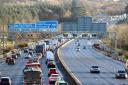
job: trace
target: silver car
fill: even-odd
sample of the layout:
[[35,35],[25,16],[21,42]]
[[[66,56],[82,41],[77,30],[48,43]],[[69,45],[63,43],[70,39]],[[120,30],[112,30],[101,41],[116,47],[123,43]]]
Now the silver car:
[[116,79],[120,78],[124,78],[124,79],[128,78],[128,73],[127,75],[126,71],[122,70],[118,70],[115,75],[115,78],[118,78]]
[[92,66],[90,70],[90,73],[100,73],[100,68],[97,66]]

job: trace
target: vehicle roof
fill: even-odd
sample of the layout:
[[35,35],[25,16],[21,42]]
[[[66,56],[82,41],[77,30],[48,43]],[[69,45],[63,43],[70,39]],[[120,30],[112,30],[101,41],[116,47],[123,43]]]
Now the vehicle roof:
[[116,72],[122,72],[120,73],[124,72],[123,73],[127,72],[123,70],[119,70]]
[[91,67],[97,68],[100,66],[93,66]]
[[8,79],[12,79],[9,77],[1,77],[1,79],[6,79],[4,78]]
[[35,71],[37,71],[42,72],[41,68],[37,67],[28,67],[24,69],[24,72]]
[[46,54],[46,59],[54,59],[54,55],[51,51],[47,51]]
[[58,74],[50,74],[53,75],[60,75]]
[[57,69],[55,68],[49,68],[49,70],[52,69]]
[[56,82],[63,83],[67,83],[63,80],[59,80]]

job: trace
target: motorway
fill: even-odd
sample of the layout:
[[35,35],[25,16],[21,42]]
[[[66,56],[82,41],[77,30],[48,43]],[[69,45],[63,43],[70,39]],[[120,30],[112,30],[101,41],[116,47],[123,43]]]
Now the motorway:
[[[0,76],[5,77],[10,77],[12,81],[12,85],[24,85],[23,76],[23,70],[25,66],[26,62],[27,64],[27,59],[25,59],[25,56],[28,56],[28,53],[23,53],[25,52],[21,51],[21,57],[17,57],[19,58],[14,60],[16,61],[15,65],[9,65],[6,63],[5,62],[3,59],[0,59],[0,71],[2,75]],[[43,85],[49,85],[48,80],[48,69],[45,63],[45,59],[46,61],[45,57],[44,57],[40,59],[40,61],[42,72],[43,76],[42,74]],[[53,41],[52,45],[53,44],[58,43],[56,39],[51,41]],[[63,78],[63,76],[61,72],[60,72],[58,68],[57,68],[61,77]],[[36,54],[33,54],[32,58],[36,56]]]
[[[82,85],[128,85],[128,79],[115,79],[115,72],[118,70],[124,69],[124,64],[121,62],[114,60],[113,60],[110,58],[96,51],[92,48],[92,44],[98,40],[94,39],[88,40],[84,39],[82,39],[78,42],[80,42],[80,52],[76,51],[76,47],[77,45],[74,40],[63,47],[61,49],[61,56],[65,63],[69,68],[73,74],[77,77],[77,79],[81,81]],[[99,74],[91,74],[90,71],[91,66],[93,66],[94,65],[98,65],[100,67],[101,71],[101,73]],[[83,46],[86,46],[86,49],[83,49]]]
[[[4,62],[0,64],[0,71],[2,75],[2,77],[10,77],[12,81],[12,85],[24,85],[23,82],[23,70],[27,61],[27,59],[25,59],[25,56],[29,55],[27,54],[22,52],[21,55],[22,56],[17,58],[19,59],[16,59],[16,64],[14,65],[9,65],[5,63]],[[42,77],[44,82],[43,83],[44,85],[48,85],[48,78],[47,73],[48,71],[46,70],[48,70],[45,63],[45,58],[42,58],[40,61],[42,68],[43,73]],[[33,57],[36,55],[34,54],[32,57]]]

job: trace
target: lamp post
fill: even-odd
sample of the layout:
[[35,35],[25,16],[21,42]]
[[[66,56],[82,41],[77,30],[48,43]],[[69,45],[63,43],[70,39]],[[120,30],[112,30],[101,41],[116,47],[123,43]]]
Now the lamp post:
[[[2,33],[2,37],[4,38],[2,39],[2,44],[3,44],[3,57],[4,57],[4,46],[6,45],[4,43],[5,43],[4,41],[5,41],[4,37],[6,37],[4,36],[4,23],[3,23],[3,33]],[[3,21],[4,22],[4,21]]]

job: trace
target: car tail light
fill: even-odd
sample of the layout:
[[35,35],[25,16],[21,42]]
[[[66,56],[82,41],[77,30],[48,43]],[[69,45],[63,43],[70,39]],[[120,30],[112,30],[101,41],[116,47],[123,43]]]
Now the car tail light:
[[57,69],[55,72],[58,73]]
[[48,75],[50,72],[51,71],[48,71]]

